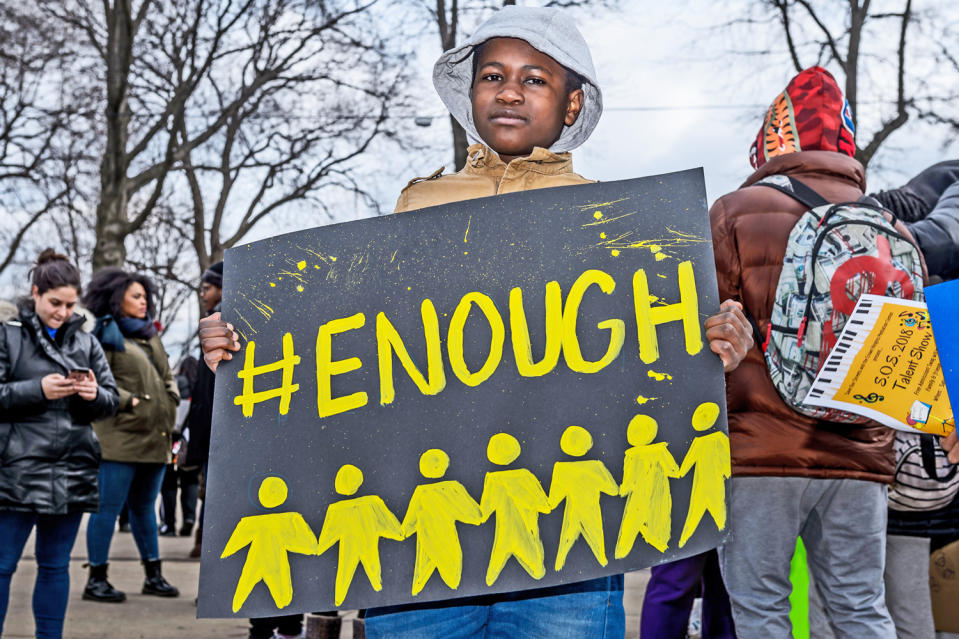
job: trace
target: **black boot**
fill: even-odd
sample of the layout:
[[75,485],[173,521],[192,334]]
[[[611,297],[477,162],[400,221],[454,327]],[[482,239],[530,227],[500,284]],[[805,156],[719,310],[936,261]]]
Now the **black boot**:
[[99,566],[89,565],[89,577],[82,598],[86,600],[117,603],[125,601],[126,597],[125,593],[117,590],[107,581],[107,570],[108,564],[104,564]]
[[180,591],[175,587],[169,584],[163,577],[161,571],[161,561],[157,559],[143,562],[145,569],[146,578],[143,585],[142,594],[159,596],[164,597],[177,597]]

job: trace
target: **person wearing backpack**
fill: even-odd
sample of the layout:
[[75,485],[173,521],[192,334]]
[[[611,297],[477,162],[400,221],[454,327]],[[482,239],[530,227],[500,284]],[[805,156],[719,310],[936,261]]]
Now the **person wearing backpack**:
[[[811,207],[785,191],[797,182],[827,202],[858,202],[865,192],[865,171],[855,156],[854,130],[850,109],[832,75],[820,66],[801,71],[774,100],[753,145],[750,159],[755,170],[739,189],[718,199],[709,210],[720,297],[740,301],[753,320],[759,336],[738,369],[727,374],[727,402],[733,475],[730,496],[731,537],[719,552],[720,564],[730,598],[737,637],[791,637],[789,566],[799,535],[806,545],[810,574],[824,596],[827,615],[839,635],[862,639],[897,636],[884,601],[883,575],[887,508],[886,491],[893,478],[892,430],[873,423],[839,424],[802,414],[784,400],[774,383],[763,351],[792,230]],[[900,288],[915,287],[916,265],[910,257],[907,273],[893,272]],[[801,303],[792,310],[792,338],[806,339],[797,326],[806,324]],[[884,229],[909,241],[903,225]],[[891,234],[876,243],[902,246]],[[814,338],[824,340],[822,330]]]

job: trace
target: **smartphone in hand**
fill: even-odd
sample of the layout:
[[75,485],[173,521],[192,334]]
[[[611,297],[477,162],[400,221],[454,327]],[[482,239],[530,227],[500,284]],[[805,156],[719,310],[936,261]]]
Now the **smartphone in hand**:
[[80,382],[88,380],[91,373],[91,369],[87,368],[75,368],[70,370],[67,377],[71,380]]

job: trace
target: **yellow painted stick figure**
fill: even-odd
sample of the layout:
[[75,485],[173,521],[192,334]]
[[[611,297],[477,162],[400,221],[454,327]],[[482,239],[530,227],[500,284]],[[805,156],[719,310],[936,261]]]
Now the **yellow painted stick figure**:
[[[581,534],[600,564],[607,565],[600,501],[600,494],[617,495],[619,487],[611,474],[601,460],[579,460],[581,461],[558,462],[554,464],[548,499],[549,509],[554,509],[565,499],[566,503],[555,564],[555,570],[562,570],[569,551]],[[570,426],[563,433],[560,444],[562,451],[571,456],[582,457],[592,448],[593,441],[589,432],[578,426]]]
[[[520,565],[535,579],[541,579],[545,574],[543,545],[539,534],[538,513],[549,513],[548,498],[535,476],[526,468],[487,472],[480,506],[484,523],[495,511],[496,521],[493,545],[486,578],[487,585],[493,585],[510,557],[514,556]],[[512,436],[506,433],[497,433],[490,438],[487,451],[488,458],[492,463],[503,466],[510,464],[519,456],[521,449],[519,442]]]
[[[680,537],[679,546],[683,547],[695,530],[705,513],[709,510],[719,530],[724,530],[726,522],[725,481],[731,474],[730,453],[728,436],[721,432],[717,431],[712,433],[696,437],[690,446],[680,468],[680,475],[684,476],[693,468],[694,472],[688,514]],[[692,418],[692,425],[695,430],[702,431],[709,429],[715,424],[719,414],[719,406],[709,401],[697,407]]]
[[[316,537],[300,513],[286,512],[243,517],[239,522],[221,554],[221,558],[228,557],[246,546],[250,546],[232,602],[233,613],[238,611],[256,584],[263,580],[279,609],[291,604],[293,592],[288,552],[309,555],[316,554]],[[277,477],[266,477],[258,489],[258,498],[263,507],[270,509],[283,505],[287,497],[287,487],[284,481]]]
[[653,418],[645,415],[637,415],[630,421],[627,431],[627,439],[631,447],[626,452],[624,458],[623,481],[618,494],[627,498],[614,555],[617,559],[625,557],[631,552],[638,534],[642,534],[645,541],[661,552],[666,551],[671,533],[671,513],[672,503],[669,478],[679,478],[680,470],[674,458],[668,450],[666,442],[653,443],[658,431],[658,424]]
[[[412,594],[416,595],[421,591],[435,569],[449,588],[458,589],[462,573],[462,551],[456,527],[457,520],[478,526],[482,520],[480,507],[459,481],[448,480],[417,486],[411,498],[406,515],[402,523],[403,534],[407,537],[417,534],[416,558],[413,577]],[[449,465],[449,456],[441,449],[429,449],[421,455],[419,463],[420,472],[425,478],[438,479],[443,477]]]
[[[335,605],[339,606],[344,601],[357,567],[361,562],[374,591],[382,590],[381,569],[378,544],[381,537],[397,540],[404,539],[399,522],[379,496],[372,495],[334,502],[328,507],[318,543],[318,554],[322,554],[335,544],[340,543],[334,597]],[[335,480],[335,491],[342,495],[353,495],[363,483],[363,475],[360,469],[350,464],[344,464],[338,471]]]

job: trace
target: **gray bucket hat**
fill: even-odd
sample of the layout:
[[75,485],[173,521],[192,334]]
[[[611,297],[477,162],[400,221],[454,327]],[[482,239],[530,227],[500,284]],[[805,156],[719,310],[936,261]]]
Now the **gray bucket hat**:
[[476,46],[492,38],[505,37],[521,39],[567,68],[574,71],[583,77],[584,104],[577,120],[572,126],[565,127],[560,137],[549,149],[555,152],[571,151],[585,142],[597,124],[602,112],[602,99],[588,45],[569,15],[559,9],[507,6],[494,14],[462,45],[444,52],[434,65],[433,78],[434,87],[452,115],[464,128],[471,140],[481,141],[473,120],[470,94],[473,77],[472,54]]

